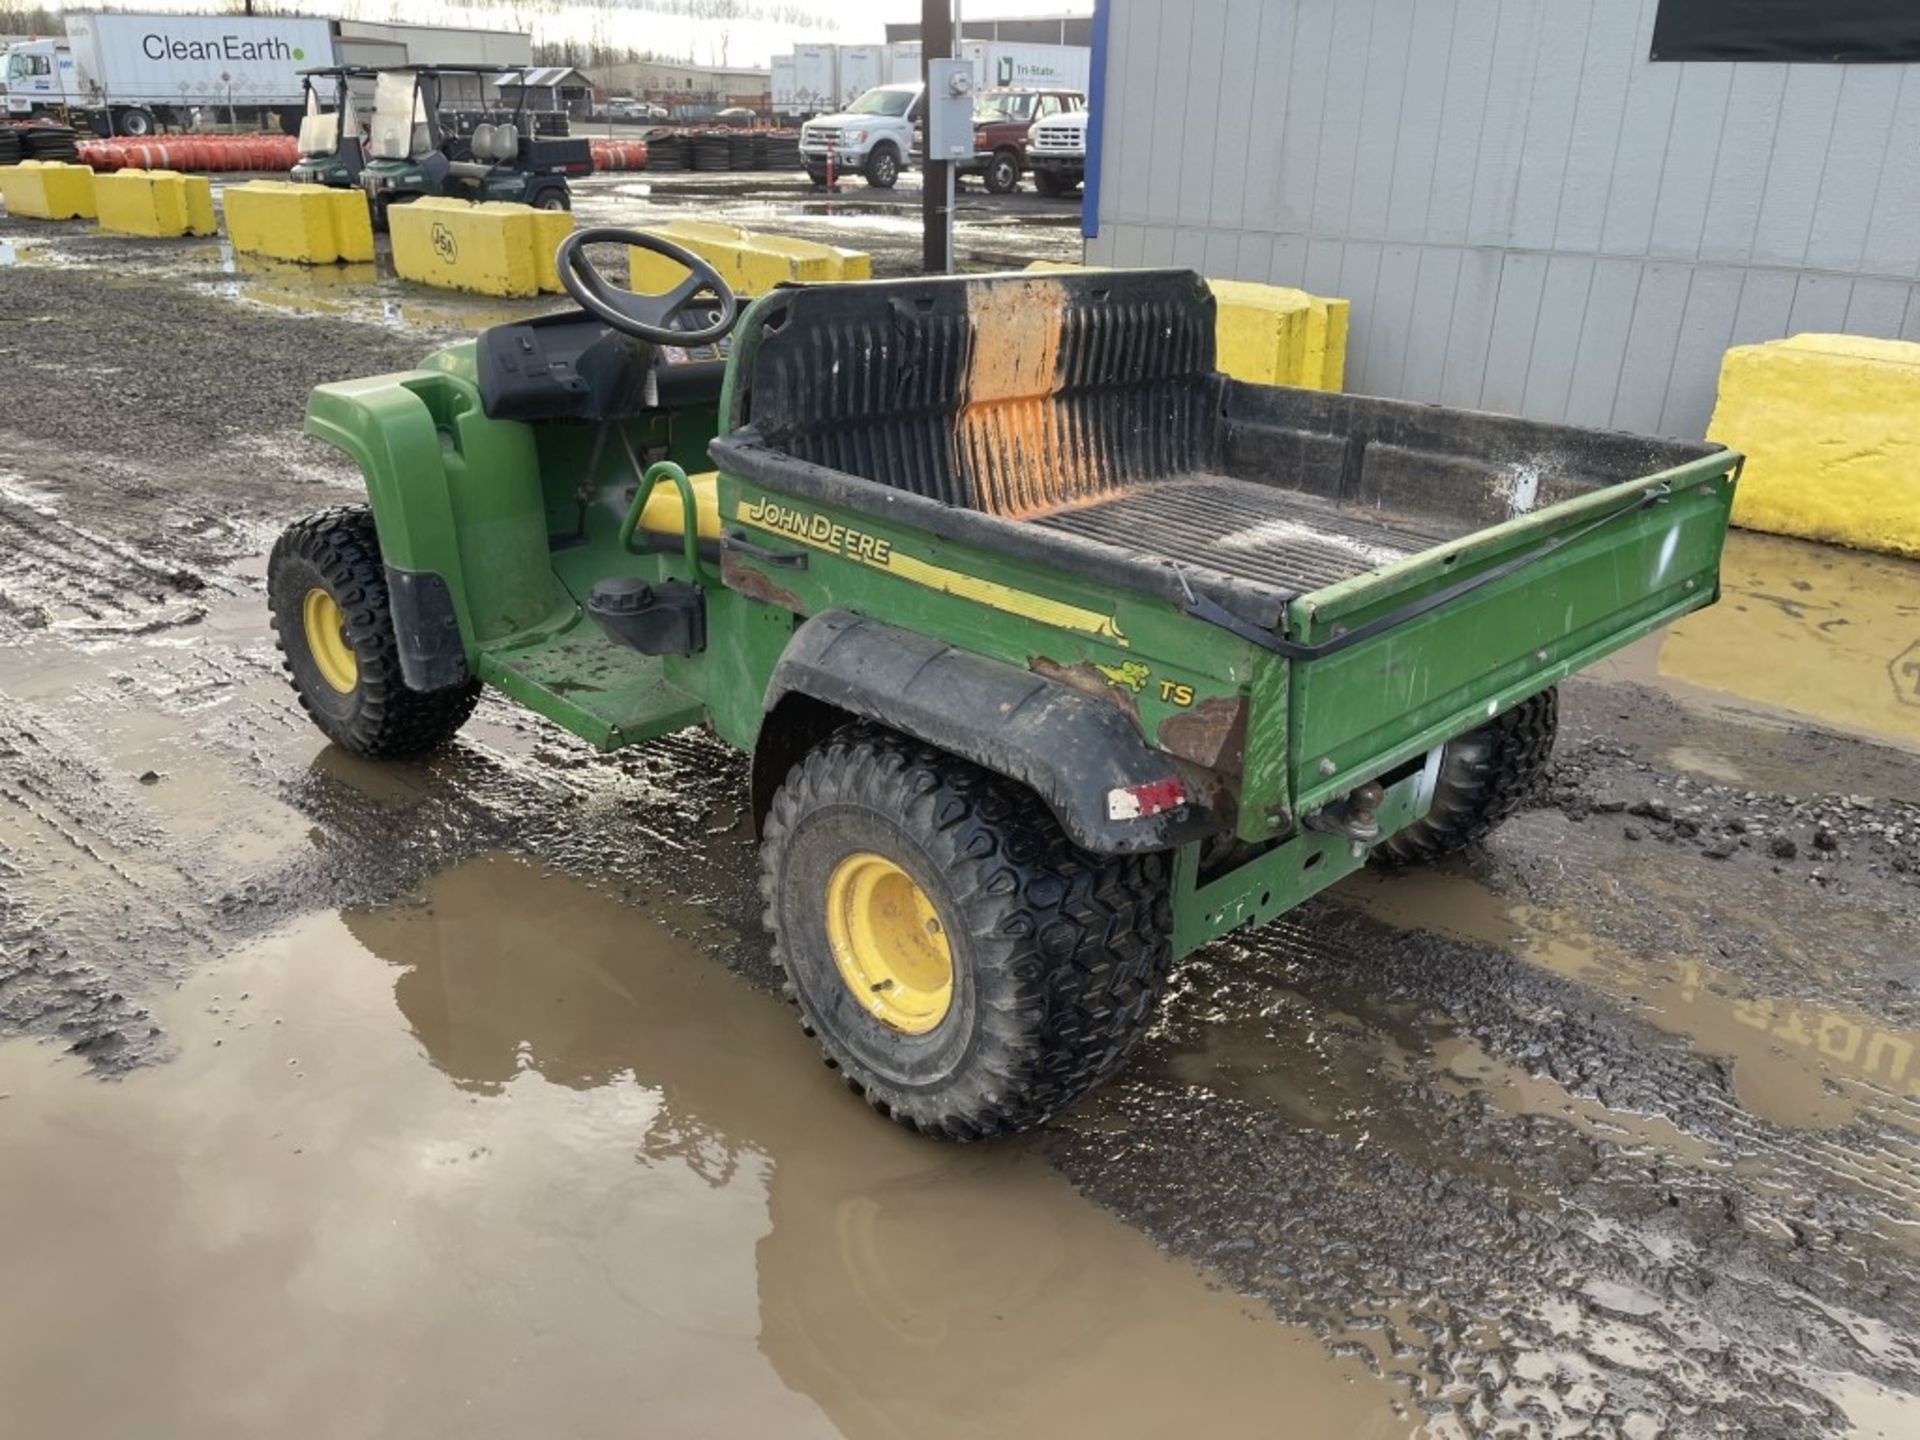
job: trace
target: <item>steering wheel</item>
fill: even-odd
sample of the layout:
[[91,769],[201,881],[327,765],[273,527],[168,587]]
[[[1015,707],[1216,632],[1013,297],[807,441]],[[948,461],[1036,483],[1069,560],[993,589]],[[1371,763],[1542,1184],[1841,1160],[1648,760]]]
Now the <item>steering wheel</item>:
[[[731,331],[738,317],[738,298],[711,264],[696,254],[658,236],[614,227],[592,227],[571,232],[556,251],[556,264],[563,287],[583,309],[616,331],[659,345],[691,347],[717,342]],[[587,246],[600,243],[620,244],[656,253],[685,267],[692,273],[672,290],[658,296],[611,286],[588,258]],[[676,328],[673,321],[701,295],[710,295],[718,310],[717,318],[703,330]]]

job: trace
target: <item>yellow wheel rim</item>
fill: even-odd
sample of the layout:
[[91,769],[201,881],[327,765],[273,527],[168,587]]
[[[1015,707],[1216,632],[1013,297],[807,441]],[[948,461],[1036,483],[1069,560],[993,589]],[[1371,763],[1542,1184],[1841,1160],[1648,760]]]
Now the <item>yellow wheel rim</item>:
[[305,594],[302,610],[305,638],[308,649],[321,676],[330,687],[343,695],[352,692],[357,682],[357,662],[353,651],[344,634],[345,617],[339,605],[324,588],[315,587]]
[[931,900],[905,870],[879,854],[862,851],[845,857],[827,881],[826,912],[829,942],[843,983],[865,1009],[889,1027],[910,1035],[934,1030],[946,1016],[952,1000],[953,964],[945,928]]

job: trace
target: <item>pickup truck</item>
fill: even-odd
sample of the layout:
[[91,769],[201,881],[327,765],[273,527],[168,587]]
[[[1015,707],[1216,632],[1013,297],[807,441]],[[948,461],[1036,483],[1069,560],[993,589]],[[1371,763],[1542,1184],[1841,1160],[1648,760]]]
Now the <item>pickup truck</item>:
[[995,195],[1014,192],[1025,169],[1030,129],[1038,122],[1085,106],[1085,96],[1073,91],[999,89],[980,92],[976,98],[974,120],[974,157],[955,166],[958,174],[980,176],[986,189]]
[[924,118],[923,86],[914,82],[878,86],[865,92],[843,112],[810,119],[802,126],[800,142],[801,162],[813,185],[825,185],[830,167],[836,176],[860,172],[875,189],[891,189],[917,149],[916,133]]
[[[832,1066],[881,1113],[927,1134],[968,1140],[1030,1128],[1123,1068],[1181,954],[1284,913],[1369,862],[1414,863],[1468,845],[1520,804],[1549,761],[1560,679],[1714,599],[1740,456],[1725,449],[1351,395],[1237,383],[1215,371],[1215,301],[1198,276],[1175,270],[930,278],[776,288],[745,311],[710,264],[654,235],[581,229],[561,243],[557,266],[579,309],[502,323],[403,372],[319,386],[306,425],[360,464],[372,503],[299,520],[273,547],[267,600],[298,700],[328,736],[360,755],[415,755],[452,741],[486,685],[605,750],[700,725],[751,755],[745,807],[760,837],[760,897],[787,993]],[[691,274],[665,296],[621,291],[589,259],[600,242],[668,255]]]
[[1026,161],[1033,174],[1035,188],[1040,194],[1051,197],[1065,194],[1081,183],[1085,173],[1089,114],[1084,108],[1035,123],[1029,138]]

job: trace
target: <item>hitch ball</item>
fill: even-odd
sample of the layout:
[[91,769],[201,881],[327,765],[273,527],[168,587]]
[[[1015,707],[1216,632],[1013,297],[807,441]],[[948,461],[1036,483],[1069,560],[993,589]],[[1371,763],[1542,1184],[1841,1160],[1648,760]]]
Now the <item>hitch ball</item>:
[[1339,835],[1360,843],[1368,843],[1379,840],[1381,833],[1377,812],[1385,797],[1385,790],[1379,783],[1370,781],[1326,805],[1307,818],[1307,828],[1323,833]]

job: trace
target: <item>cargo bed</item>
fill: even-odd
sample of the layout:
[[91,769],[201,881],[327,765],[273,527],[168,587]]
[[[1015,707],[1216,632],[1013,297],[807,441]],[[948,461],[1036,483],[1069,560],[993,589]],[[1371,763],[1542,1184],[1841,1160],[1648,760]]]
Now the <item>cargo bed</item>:
[[[748,383],[734,393],[736,428],[713,445],[724,469],[793,493],[894,516],[939,535],[1180,602],[1196,590],[1257,627],[1283,627],[1293,600],[1539,509],[1704,459],[1718,448],[1392,400],[1240,384],[1213,372],[1212,299],[1196,303],[1195,278],[1183,272],[1130,272],[1122,278],[1015,278],[968,293],[949,288],[907,328],[900,311],[922,282],[862,286],[855,295],[800,289],[768,302]],[[1132,315],[1115,318],[1114,292],[1125,290]]]
[[[764,532],[873,564],[848,546],[884,544],[899,603],[955,643],[1072,680],[1125,686],[1119,702],[1159,744],[1233,776],[1238,832],[1248,840],[1272,834],[1371,777],[1393,773],[1632,639],[1712,600],[1739,457],[1712,445],[1642,437],[1422,404],[1235,382],[1214,372],[1212,297],[1186,272],[1084,272],[951,283],[913,282],[775,292],[748,317],[722,437],[713,442],[727,514]],[[777,560],[753,591],[811,611],[846,604],[857,584],[826,561]],[[1182,666],[1234,681],[1240,700],[1195,719]],[[1072,633],[1054,640],[1003,627],[1023,618]],[[928,592],[972,601],[972,612],[918,598]],[[757,538],[737,554],[736,576],[749,566]]]
[[1180,565],[1210,569],[1222,575],[1295,592],[1309,591],[1400,560],[1469,530],[1383,511],[1359,512],[1326,499],[1220,475],[1193,473],[1030,517],[1033,524]]

